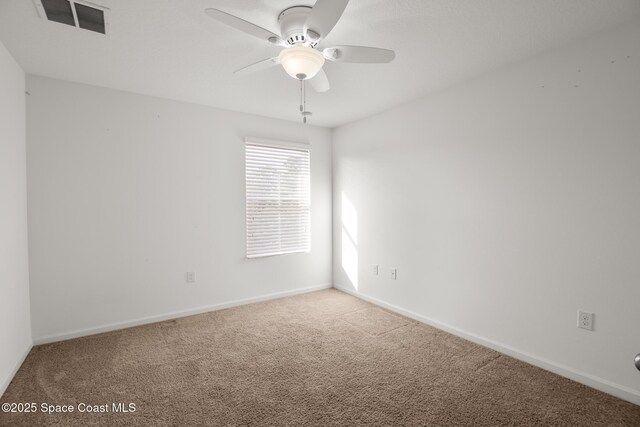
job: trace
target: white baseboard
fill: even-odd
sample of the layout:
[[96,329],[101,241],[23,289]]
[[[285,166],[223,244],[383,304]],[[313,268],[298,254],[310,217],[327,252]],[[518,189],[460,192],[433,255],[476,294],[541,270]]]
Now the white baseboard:
[[0,384],[0,396],[1,398],[15,375],[22,365],[24,361],[30,352],[33,346],[30,343],[24,351],[22,355],[16,362],[13,368],[3,380]]
[[520,360],[570,379],[593,388],[640,406],[640,392],[604,379],[528,353],[509,346],[451,326],[441,322],[385,302],[378,299],[339,285],[334,284],[334,288],[407,317],[445,331],[465,339],[500,352]]
[[275,299],[319,290],[332,288],[332,284],[324,284],[315,286],[286,291],[233,301],[190,309],[152,316],[85,329],[34,338],[34,345],[50,343],[101,333],[147,324],[219,310],[253,303]]

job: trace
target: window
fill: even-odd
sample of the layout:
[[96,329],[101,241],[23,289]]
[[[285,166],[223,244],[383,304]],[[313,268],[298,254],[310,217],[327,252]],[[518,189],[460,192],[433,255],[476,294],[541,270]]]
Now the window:
[[308,145],[279,143],[254,140],[247,140],[245,157],[246,191],[246,215],[247,257],[252,258],[290,253],[310,251],[310,151]]

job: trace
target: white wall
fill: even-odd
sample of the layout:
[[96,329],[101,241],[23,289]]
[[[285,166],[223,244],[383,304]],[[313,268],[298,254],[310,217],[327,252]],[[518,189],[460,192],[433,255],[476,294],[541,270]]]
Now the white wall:
[[[28,75],[27,117],[31,294],[34,339],[38,343],[173,315],[252,298],[322,286],[331,286],[331,130],[194,105]],[[311,142],[312,230],[312,253],[245,260],[244,136]],[[185,284],[186,271],[196,271],[196,284]]]
[[28,248],[27,225],[27,201],[25,123],[25,75],[21,68],[13,59],[2,43],[0,43],[0,394],[1,396],[32,345],[29,300]]
[[[334,130],[333,152],[334,184],[334,284],[409,312],[414,316],[623,397],[640,404],[640,374],[632,364],[640,348],[640,45],[640,25],[636,24],[506,68],[376,116]],[[576,328],[578,308],[596,313],[594,333]],[[398,280],[389,279],[389,268],[398,267]],[[380,276],[373,276],[371,264],[380,264]],[[343,237],[343,227],[352,237]]]

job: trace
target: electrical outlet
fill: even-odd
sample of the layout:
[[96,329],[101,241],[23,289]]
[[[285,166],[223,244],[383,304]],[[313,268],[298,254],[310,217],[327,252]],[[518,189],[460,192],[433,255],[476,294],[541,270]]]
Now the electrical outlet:
[[396,268],[392,268],[390,271],[390,278],[393,280],[397,280],[397,270]]
[[196,279],[196,277],[195,272],[187,272],[186,275],[186,282],[189,283],[195,283]]
[[373,264],[372,267],[372,271],[373,275],[378,275],[379,273],[378,265],[377,264]]
[[593,331],[594,327],[593,328],[594,318],[594,313],[590,313],[582,311],[578,311],[578,327],[586,330]]

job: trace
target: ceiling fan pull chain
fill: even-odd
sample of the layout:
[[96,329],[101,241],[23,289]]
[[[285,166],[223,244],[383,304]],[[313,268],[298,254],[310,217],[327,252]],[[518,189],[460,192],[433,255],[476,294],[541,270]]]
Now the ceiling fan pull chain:
[[303,80],[303,124],[305,124],[307,123],[306,108],[306,80]]
[[299,108],[301,113],[304,111],[303,108],[303,82],[304,81],[300,80],[300,104]]

